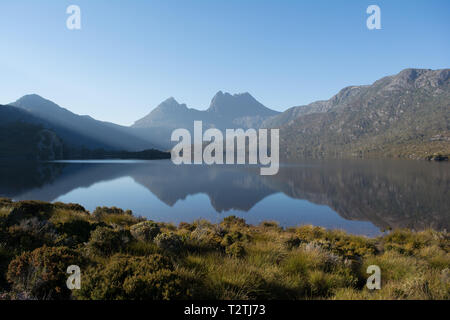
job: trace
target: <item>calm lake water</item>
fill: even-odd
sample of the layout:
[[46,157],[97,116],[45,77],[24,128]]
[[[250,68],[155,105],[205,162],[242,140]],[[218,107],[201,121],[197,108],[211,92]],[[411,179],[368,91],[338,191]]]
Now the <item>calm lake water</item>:
[[21,200],[40,200],[52,202],[56,201],[78,203],[91,211],[98,206],[114,206],[131,210],[136,214],[153,220],[176,223],[191,222],[202,217],[215,223],[232,214],[245,218],[248,223],[257,224],[265,220],[276,220],[283,226],[294,226],[308,224],[345,230],[354,234],[374,236],[389,228],[409,228],[418,230],[430,227],[439,230],[448,229],[450,218],[450,163],[435,163],[402,160],[384,161],[359,160],[349,161],[307,161],[293,165],[282,166],[277,176],[260,176],[258,167],[232,166],[197,166],[193,165],[177,166],[167,161],[92,161],[32,164],[0,163],[0,196]]

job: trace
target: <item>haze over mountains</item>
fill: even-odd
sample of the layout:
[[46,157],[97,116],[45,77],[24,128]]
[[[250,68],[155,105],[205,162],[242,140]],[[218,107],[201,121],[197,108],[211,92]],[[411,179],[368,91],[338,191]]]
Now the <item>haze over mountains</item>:
[[280,113],[266,107],[260,103],[248,93],[236,94],[233,95],[219,91],[213,98],[209,107],[206,111],[201,111],[189,108],[184,104],[179,104],[174,98],[170,98],[162,103],[147,116],[135,122],[133,127],[138,128],[159,127],[174,128],[188,128],[193,126],[193,121],[201,119],[206,127],[213,127],[221,129],[232,128],[250,128],[259,127],[263,121]]
[[[267,108],[248,93],[234,94],[219,92],[214,96],[208,109],[200,111],[179,103],[173,98],[167,99],[145,117],[136,121],[132,126],[126,127],[75,114],[37,95],[26,95],[8,106],[0,106],[0,126],[9,126],[5,132],[11,132],[10,126],[18,127],[27,124],[27,131],[35,144],[47,145],[46,150],[68,145],[77,148],[136,151],[153,148],[168,150],[174,144],[169,140],[173,130],[179,128],[193,129],[194,120],[201,120],[205,129],[213,127],[223,130],[230,128],[280,128],[280,150],[282,158],[292,160],[308,157],[329,158],[358,156],[423,158],[434,153],[450,154],[450,69],[437,70],[407,69],[396,75],[383,78],[370,85],[346,87],[329,100],[314,102],[306,106],[294,107],[282,113]],[[58,157],[59,152],[53,151],[45,153]],[[0,143],[5,144],[4,138]]]
[[170,139],[173,130],[179,128],[184,128],[193,132],[194,121],[202,121],[204,129],[211,128],[217,128],[223,131],[228,128],[259,128],[264,121],[280,113],[264,106],[248,93],[235,94],[233,95],[219,91],[213,98],[208,109],[204,111],[200,111],[196,109],[189,108],[184,104],[179,104],[173,97],[168,99],[163,102],[148,115],[134,123],[133,128],[142,135],[158,137],[158,141],[169,147],[173,145]]
[[155,147],[156,145],[148,140],[143,139],[134,135],[129,128],[106,122],[99,121],[94,119],[89,116],[83,116],[75,114],[64,108],[56,104],[37,95],[26,95],[10,105],[26,111],[34,117],[39,119],[44,123],[51,128],[65,141],[69,144],[90,149],[95,148],[115,149],[119,150],[138,151]]

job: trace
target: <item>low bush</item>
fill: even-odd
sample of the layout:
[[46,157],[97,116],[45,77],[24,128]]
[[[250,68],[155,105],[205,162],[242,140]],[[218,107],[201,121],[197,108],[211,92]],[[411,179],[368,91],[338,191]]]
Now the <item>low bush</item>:
[[30,251],[43,246],[54,246],[57,238],[57,233],[52,223],[45,220],[40,220],[36,217],[24,219],[17,224],[8,227],[5,242],[8,247],[18,254],[24,251]]
[[47,220],[50,218],[54,208],[52,204],[50,203],[38,201],[23,201],[19,202],[15,202],[12,209],[9,214],[7,223],[10,225],[16,224],[23,220],[35,218],[39,220]]
[[227,229],[229,229],[235,227],[241,228],[245,227],[249,227],[248,226],[246,222],[243,218],[241,218],[234,216],[230,216],[225,218],[224,218],[220,225],[221,226]]
[[121,215],[129,215],[131,216],[133,214],[131,210],[127,210],[125,211],[122,209],[115,207],[98,207],[94,210],[93,215],[93,216],[99,218],[103,216],[104,215],[118,214]]
[[[245,299],[450,299],[450,237],[448,232],[395,230],[376,238],[368,238],[348,234],[342,231],[310,226],[295,227],[284,230],[275,223],[267,222],[257,226],[247,225],[243,219],[232,216],[216,225],[202,219],[191,223],[181,223],[178,228],[171,224],[145,221],[117,208],[100,208],[91,216],[81,206],[32,202],[16,202],[0,199],[0,299],[70,299],[71,295],[65,285],[67,267],[72,264],[82,267],[82,289],[73,292],[76,299]],[[368,278],[367,268],[375,264],[381,268],[381,290],[370,290],[365,286]]]
[[80,266],[84,265],[83,259],[74,251],[68,248],[62,247],[54,247],[52,248],[44,246],[31,252],[26,252],[15,258],[9,265],[7,275],[7,279],[10,283],[14,293],[19,294],[38,299],[67,299],[71,297],[71,292],[67,287],[66,283],[67,279],[67,268],[72,265],[76,265]]
[[123,251],[128,243],[130,242],[132,237],[129,231],[125,230],[115,230],[111,228],[107,227],[97,227],[91,234],[89,241],[86,245],[87,250],[90,255],[110,256],[111,255]]
[[130,228],[131,233],[135,239],[142,241],[152,241],[161,231],[159,225],[152,221],[145,221],[140,223],[139,223],[132,226]]
[[203,220],[195,221],[193,230],[186,235],[185,236],[190,250],[199,252],[214,251],[221,251],[222,247],[221,243],[223,239],[224,231],[220,226],[217,226]]
[[72,247],[83,243],[88,242],[92,231],[98,227],[98,224],[93,224],[85,220],[74,220],[63,223],[56,223],[55,227],[59,235],[58,242],[63,245]]
[[61,210],[65,210],[77,212],[86,213],[87,212],[85,208],[82,206],[78,204],[70,203],[67,204],[59,202],[54,202],[56,203],[53,203],[54,208]]
[[160,234],[156,236],[154,240],[156,245],[161,249],[172,253],[180,253],[183,247],[183,243],[182,238],[178,235],[172,232],[170,233],[160,233]]
[[185,299],[190,296],[188,287],[183,284],[183,278],[176,272],[172,262],[168,258],[158,254],[154,254],[146,257],[132,257],[119,255],[112,257],[106,266],[89,270],[81,290],[76,293],[77,298],[82,299],[107,300],[154,300]]

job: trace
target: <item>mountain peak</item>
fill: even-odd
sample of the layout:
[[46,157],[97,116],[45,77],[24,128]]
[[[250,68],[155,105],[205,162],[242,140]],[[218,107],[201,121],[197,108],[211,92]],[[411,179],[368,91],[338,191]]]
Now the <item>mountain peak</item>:
[[388,76],[376,81],[374,84],[382,87],[384,91],[400,90],[407,89],[415,89],[426,86],[430,86],[430,88],[436,88],[444,84],[448,81],[449,77],[449,69],[442,69],[438,70],[426,69],[409,68],[401,71],[397,75]]
[[424,74],[430,71],[432,71],[428,69],[418,69],[408,68],[410,69],[405,69],[395,76],[393,77],[396,78],[400,81],[411,83]]
[[170,97],[168,98],[161,103],[162,104],[177,104],[177,105],[179,104],[177,100],[173,97]]
[[173,97],[169,97],[169,98],[165,100],[156,107],[152,112],[166,110],[174,110],[187,109],[187,108],[186,104],[181,104]]
[[268,114],[272,115],[276,112],[267,108],[256,100],[252,95],[247,92],[235,94],[231,95],[230,93],[219,91],[213,98],[207,112],[215,113],[223,117],[249,116],[253,116],[257,115],[264,116]]
[[155,108],[146,116],[136,121],[133,125],[133,127],[146,127],[154,125],[156,123],[166,123],[167,119],[182,117],[188,110],[187,105],[178,103],[178,101],[173,97],[169,97],[161,103]]
[[10,104],[10,105],[21,108],[28,111],[33,112],[42,113],[40,114],[50,113],[69,112],[69,111],[61,107],[55,103],[37,94],[31,94],[23,96],[16,101]]
[[232,95],[235,97],[241,97],[250,98],[254,99],[252,95],[248,92],[242,92],[244,93],[239,93]]
[[41,103],[50,104],[54,104],[52,101],[48,100],[37,94],[27,94],[29,95],[25,95],[17,100],[15,103],[29,103],[36,104],[36,103],[43,104]]
[[33,93],[34,94],[29,94],[25,95],[17,100],[26,99],[36,99],[47,100],[45,99],[41,96],[37,94]]
[[214,96],[212,100],[213,101],[217,99],[228,99],[237,98],[244,99],[242,98],[256,100],[250,93],[246,92],[234,94],[233,95],[227,92],[224,92],[220,90]]

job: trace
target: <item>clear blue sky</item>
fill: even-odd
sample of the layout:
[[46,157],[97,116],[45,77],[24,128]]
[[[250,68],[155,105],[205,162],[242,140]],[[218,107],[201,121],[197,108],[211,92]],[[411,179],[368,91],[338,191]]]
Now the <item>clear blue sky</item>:
[[[327,1],[275,0],[163,0],[159,1],[125,0],[0,0],[0,103],[9,103],[26,94],[37,93],[79,114],[88,114],[98,119],[128,125],[149,112],[163,100],[171,96],[191,107],[206,109],[213,95],[220,90],[236,93],[248,91],[266,106],[282,111],[292,106],[306,104],[316,100],[329,98],[347,85],[368,84],[386,75],[394,74],[407,67],[428,68],[450,68],[450,0],[388,0],[331,0]],[[71,4],[79,5],[82,11],[82,31],[73,31],[66,29],[66,8]],[[366,8],[372,4],[380,5],[382,15],[382,30],[369,31],[366,26]]]

